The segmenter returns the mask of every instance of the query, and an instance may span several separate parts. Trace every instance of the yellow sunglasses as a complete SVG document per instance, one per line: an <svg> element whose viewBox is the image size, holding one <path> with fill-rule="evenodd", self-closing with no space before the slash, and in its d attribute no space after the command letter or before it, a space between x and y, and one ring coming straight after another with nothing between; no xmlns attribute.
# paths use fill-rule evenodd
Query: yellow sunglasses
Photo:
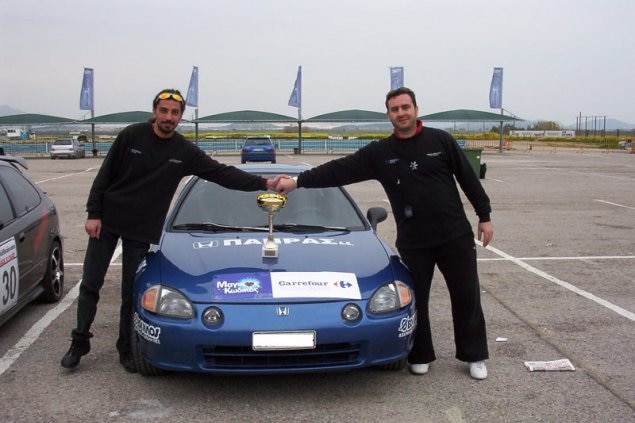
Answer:
<svg viewBox="0 0 635 423"><path fill-rule="evenodd" d="M157 96L157 100L163 100L172 99L182 103L184 100L182 96L178 94L174 93L166 92L162 92Z"/></svg>

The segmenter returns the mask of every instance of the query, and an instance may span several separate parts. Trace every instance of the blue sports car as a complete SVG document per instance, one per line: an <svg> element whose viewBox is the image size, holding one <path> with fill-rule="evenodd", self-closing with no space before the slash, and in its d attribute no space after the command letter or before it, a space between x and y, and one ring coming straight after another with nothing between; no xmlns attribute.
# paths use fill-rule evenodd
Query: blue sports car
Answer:
<svg viewBox="0 0 635 423"><path fill-rule="evenodd" d="M282 197L275 194L233 191L199 178L191 178L180 193L167 219L159 245L153 247L139 269L134 289L133 354L138 370L143 375L157 375L167 371L248 374L338 371L373 366L394 370L403 369L412 344L416 318L412 280L401 260L375 232L376 225L387 218L387 211L380 207L369 208L366 218L343 188L301 189L293 191L274 208L262 207L261 197ZM253 173L271 177L280 173L295 175L307 167L279 165L251 165L240 167Z"/></svg>

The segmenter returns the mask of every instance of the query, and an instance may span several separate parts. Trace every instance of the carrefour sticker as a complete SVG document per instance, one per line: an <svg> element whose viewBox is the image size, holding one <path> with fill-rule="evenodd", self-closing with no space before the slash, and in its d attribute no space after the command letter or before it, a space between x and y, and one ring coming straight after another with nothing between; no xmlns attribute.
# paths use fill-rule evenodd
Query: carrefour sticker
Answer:
<svg viewBox="0 0 635 423"><path fill-rule="evenodd" d="M330 272L273 272L270 274L271 280L272 292L274 298L295 298L299 297L320 298L336 298L361 299L360 290L356 276L352 273Z"/></svg>
<svg viewBox="0 0 635 423"><path fill-rule="evenodd" d="M18 255L15 239L13 237L0 244L0 315L17 304L19 289L19 278Z"/></svg>
<svg viewBox="0 0 635 423"><path fill-rule="evenodd" d="M247 299L268 298L272 298L272 292L270 274L267 272L255 272L253 273L240 273L217 275L213 277L213 281L212 295L215 300L227 299Z"/></svg>
<svg viewBox="0 0 635 423"><path fill-rule="evenodd" d="M143 338L147 341L157 344L160 344L160 340L161 328L150 324L141 319L137 312L135 312L133 318L133 323L135 331Z"/></svg>

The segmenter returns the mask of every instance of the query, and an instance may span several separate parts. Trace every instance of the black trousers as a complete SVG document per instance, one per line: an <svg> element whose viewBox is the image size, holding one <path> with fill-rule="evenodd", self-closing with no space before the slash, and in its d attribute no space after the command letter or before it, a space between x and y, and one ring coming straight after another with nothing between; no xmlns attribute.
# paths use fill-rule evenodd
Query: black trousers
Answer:
<svg viewBox="0 0 635 423"><path fill-rule="evenodd" d="M72 339L84 340L92 337L90 329L96 315L97 306L100 296L99 292L103 285L105 276L119 239L119 235L102 227L100 238L89 238L83 266L83 273L78 300L77 313L77 327L72 332ZM133 306L133 285L137 268L150 247L148 243L122 238L122 265L121 298L119 333L119 337L116 344L117 350L121 353L130 352L131 323Z"/></svg>
<svg viewBox="0 0 635 423"><path fill-rule="evenodd" d="M469 234L448 243L430 248L411 250L400 249L399 253L413 275L415 286L415 296L417 315L417 324L413 348L408 357L410 364L430 363L436 359L432 340L429 313L429 302L430 290L435 264L439 269L444 277L450 295L456 351L456 358L462 361L469 362L484 360L489 357L487 343L486 326L480 300L480 288L477 270L476 251L473 235Z"/></svg>

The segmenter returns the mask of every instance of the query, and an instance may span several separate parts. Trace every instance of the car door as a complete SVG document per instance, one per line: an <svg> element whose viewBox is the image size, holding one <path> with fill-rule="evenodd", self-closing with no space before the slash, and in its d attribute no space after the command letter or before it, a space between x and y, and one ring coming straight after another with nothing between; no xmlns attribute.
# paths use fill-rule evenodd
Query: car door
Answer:
<svg viewBox="0 0 635 423"><path fill-rule="evenodd" d="M2 187L2 196L7 197L2 203L11 205L10 215L7 211L7 206L3 207L3 214L14 219L2 222L0 233L0 245L2 245L0 252L0 260L6 262L2 272L2 281L3 285L2 294L4 298L0 299L0 305L5 302L17 301L33 289L34 285L38 283L41 277L42 258L47 256L46 246L47 234L41 233L40 226L41 222L40 205L42 201L37 189L17 170L11 167L3 166L0 170L0 183ZM19 279L13 280L13 275L17 275ZM17 269L14 267L17 259Z"/></svg>
<svg viewBox="0 0 635 423"><path fill-rule="evenodd" d="M18 296L19 274L18 257L16 241L13 231L13 225L15 218L15 214L7 193L2 184L0 175L0 317L17 304ZM0 168L1 175L2 169Z"/></svg>

